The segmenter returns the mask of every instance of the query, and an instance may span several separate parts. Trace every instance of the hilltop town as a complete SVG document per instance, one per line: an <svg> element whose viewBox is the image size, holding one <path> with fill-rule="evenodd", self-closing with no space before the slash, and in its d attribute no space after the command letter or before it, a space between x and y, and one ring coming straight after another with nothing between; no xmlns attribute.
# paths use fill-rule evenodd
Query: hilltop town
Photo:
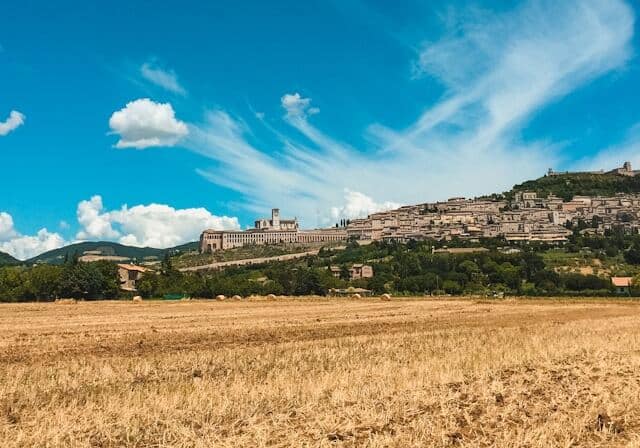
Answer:
<svg viewBox="0 0 640 448"><path fill-rule="evenodd" d="M615 227L629 233L637 233L640 226L640 195L636 193L617 193L611 196L595 195L576 195L567 200L552 193L543 196L534 191L516 191L509 197L503 194L484 198L469 199L461 197L452 198L447 201L404 206L397 209L372 214L365 218L349 220L344 225L333 228L300 231L297 219L280 220L279 209L273 209L271 219L258 219L253 229L242 231L225 231L205 230L199 242L202 253L250 245L338 241L352 239L363 241L402 241L431 239L437 240L493 238L501 237L510 242L534 242L561 243L567 241L574 228L579 228L585 233L602 234ZM547 177L556 177L576 175L611 175L626 178L636 177L640 172L632 169L630 162L625 162L623 166L607 172L602 171L573 173L568 172L558 173L550 169Z"/></svg>

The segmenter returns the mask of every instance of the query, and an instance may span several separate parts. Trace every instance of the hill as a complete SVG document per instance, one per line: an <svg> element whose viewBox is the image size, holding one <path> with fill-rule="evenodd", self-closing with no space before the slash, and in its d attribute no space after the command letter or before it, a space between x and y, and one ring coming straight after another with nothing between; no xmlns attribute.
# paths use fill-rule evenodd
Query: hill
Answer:
<svg viewBox="0 0 640 448"><path fill-rule="evenodd" d="M26 263L32 264L37 263L60 264L66 259L76 256L82 256L86 251L98 252L103 256L123 257L133 261L141 262L147 260L159 260L163 258L165 253L168 252L173 254L196 248L198 243L194 242L166 249L161 249L146 247L138 247L128 246L112 242L100 241L102 242L84 242L72 244L61 248L49 251L27 260Z"/></svg>
<svg viewBox="0 0 640 448"><path fill-rule="evenodd" d="M5 265L17 264L21 262L9 254L2 252L0 252L0 266Z"/></svg>
<svg viewBox="0 0 640 448"><path fill-rule="evenodd" d="M208 265L213 263L273 257L283 255L301 253L314 249L319 249L325 247L339 246L345 243L341 242L334 243L305 243L269 245L249 245L242 247L228 249L211 253L199 253L199 243L192 243L171 249L172 261L175 268L183 268ZM176 249L183 249L178 253Z"/></svg>
<svg viewBox="0 0 640 448"><path fill-rule="evenodd" d="M618 193L640 193L640 176L626 176L615 174L570 173L551 176L545 176L534 180L530 180L514 186L511 191L504 194L510 199L516 191L536 191L540 197L545 197L552 193L568 202L576 195L601 196L612 196Z"/></svg>

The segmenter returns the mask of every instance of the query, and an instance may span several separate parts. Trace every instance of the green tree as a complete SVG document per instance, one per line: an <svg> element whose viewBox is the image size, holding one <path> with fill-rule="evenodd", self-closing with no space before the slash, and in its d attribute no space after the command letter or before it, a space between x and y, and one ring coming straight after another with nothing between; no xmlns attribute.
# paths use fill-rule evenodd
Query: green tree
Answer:
<svg viewBox="0 0 640 448"><path fill-rule="evenodd" d="M443 290L449 294L460 294L463 290L462 286L457 282L452 280L445 280L443 284Z"/></svg>
<svg viewBox="0 0 640 448"><path fill-rule="evenodd" d="M33 267L29 273L29 283L31 291L35 299L40 300L51 300L55 299L59 290L62 271L61 267L52 265L42 264Z"/></svg>

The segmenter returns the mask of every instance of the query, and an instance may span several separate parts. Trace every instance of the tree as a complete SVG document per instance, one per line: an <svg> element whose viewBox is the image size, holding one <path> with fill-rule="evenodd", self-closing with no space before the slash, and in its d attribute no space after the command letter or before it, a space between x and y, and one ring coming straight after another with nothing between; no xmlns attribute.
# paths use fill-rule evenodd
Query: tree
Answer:
<svg viewBox="0 0 640 448"><path fill-rule="evenodd" d="M164 257L161 264L161 274L164 275L169 275L174 271L171 259L169 252L165 252Z"/></svg>
<svg viewBox="0 0 640 448"><path fill-rule="evenodd" d="M508 262L506 262L499 265L496 275L499 283L502 283L514 290L519 290L522 281L520 269L514 266Z"/></svg>
<svg viewBox="0 0 640 448"><path fill-rule="evenodd" d="M445 280L443 284L443 290L449 294L460 294L463 290L461 286L458 282L451 280Z"/></svg>
<svg viewBox="0 0 640 448"><path fill-rule="evenodd" d="M633 245L628 250L624 252L624 257L627 262L635 265L640 264L640 242L635 241Z"/></svg>
<svg viewBox="0 0 640 448"><path fill-rule="evenodd" d="M153 297L157 294L158 286L158 276L154 273L149 272L145 272L140 279L136 282L136 286L139 293L142 297L147 298Z"/></svg>
<svg viewBox="0 0 640 448"><path fill-rule="evenodd" d="M31 292L36 300L50 300L54 299L59 290L62 268L58 266L44 264L33 267L29 273L29 284Z"/></svg>
<svg viewBox="0 0 640 448"><path fill-rule="evenodd" d="M477 276L480 272L480 268L478 266L474 261L470 260L466 260L458 265L458 269L467 276L468 281L473 281Z"/></svg>
<svg viewBox="0 0 640 448"><path fill-rule="evenodd" d="M294 295L302 295L317 294L322 295L326 294L326 290L323 285L317 271L313 269L298 269L295 274L293 281L292 287Z"/></svg>

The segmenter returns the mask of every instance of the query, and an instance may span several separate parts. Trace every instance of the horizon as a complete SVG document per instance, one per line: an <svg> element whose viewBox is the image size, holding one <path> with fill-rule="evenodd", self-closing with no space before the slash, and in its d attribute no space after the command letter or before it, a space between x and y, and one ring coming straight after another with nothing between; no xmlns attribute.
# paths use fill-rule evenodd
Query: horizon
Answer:
<svg viewBox="0 0 640 448"><path fill-rule="evenodd" d="M355 0L344 2L214 5L183 2L179 6L155 9L141 3L106 5L49 4L41 1L8 4L0 21L0 59L4 100L0 105L0 172L7 192L0 201L0 250L22 260L78 241L111 241L138 247L168 248L196 240L203 229L244 229L279 204L285 216L297 216L305 228L321 227L409 204L503 192L523 181L539 178L551 167L559 171L612 169L627 161L640 168L640 130L636 18L639 6L624 0L591 0L558 4L550 1L466 2L432 6L410 1L390 6Z"/></svg>
<svg viewBox="0 0 640 448"><path fill-rule="evenodd" d="M38 253L28 258L23 259L15 258L19 261L24 262L39 258L58 249L63 249L80 244L86 243L93 244L117 244L126 247L131 247L143 249L162 250L170 250L188 244L199 244L199 238L190 241L186 241L174 246L162 248L150 246L129 246L116 241L104 240L82 240L68 241L65 245ZM552 172L556 175L594 174L601 175L615 175L615 173L611 173L609 169L602 168L598 170L584 171L571 171L559 172L549 168L549 172L542 176L531 180L536 180L548 176ZM369 218L372 214L388 212L392 212L403 207L409 207L421 205L426 203L419 202L414 204L397 204L397 207L393 208L380 209L364 216L357 218L345 219L345 223L354 219ZM456 197L442 198L429 203L433 204L438 203L442 204L456 199L471 200L483 199L483 196L478 196L468 197L462 196ZM246 231L253 230L253 227L248 226L242 229L222 230L223 231L235 231L233 230ZM506 192L494 192L489 195L495 195L503 196ZM201 233L209 231L219 231L219 229L208 229L204 228ZM272 219L268 217L260 217L256 216L254 220L267 219ZM282 216L283 219L293 219L297 220L297 217L291 218L287 216ZM300 228L300 230L315 230L311 228ZM620 167L630 164L630 162L624 162ZM511 187L511 192L518 185ZM331 229L333 225L324 228ZM631 164L630 168L634 168Z"/></svg>

